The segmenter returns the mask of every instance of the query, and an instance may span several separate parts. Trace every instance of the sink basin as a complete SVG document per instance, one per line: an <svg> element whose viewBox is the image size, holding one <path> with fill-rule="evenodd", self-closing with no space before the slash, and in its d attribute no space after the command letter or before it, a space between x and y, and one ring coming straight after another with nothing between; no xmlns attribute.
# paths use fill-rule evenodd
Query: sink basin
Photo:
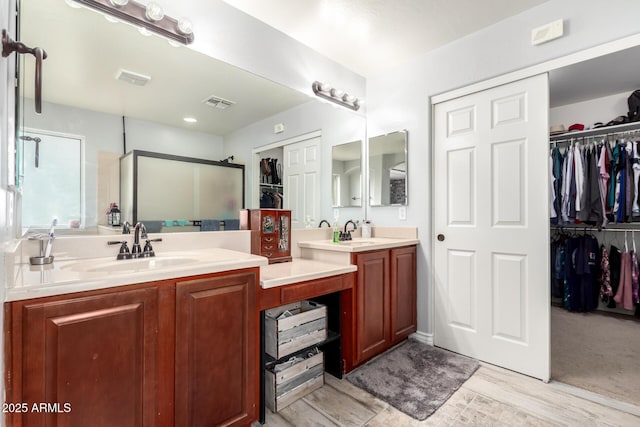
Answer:
<svg viewBox="0 0 640 427"><path fill-rule="evenodd" d="M60 268L78 272L91 273L117 273L145 271L174 266L196 263L198 260L194 258L184 257L164 257L162 258L152 257L150 258L143 258L128 260L120 260L97 264L87 261L76 262Z"/></svg>

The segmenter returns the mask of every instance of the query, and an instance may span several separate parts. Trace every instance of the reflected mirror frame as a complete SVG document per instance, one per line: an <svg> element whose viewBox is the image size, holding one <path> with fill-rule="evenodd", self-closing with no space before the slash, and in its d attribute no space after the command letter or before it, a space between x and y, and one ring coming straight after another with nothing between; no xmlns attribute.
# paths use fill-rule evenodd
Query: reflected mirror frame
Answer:
<svg viewBox="0 0 640 427"><path fill-rule="evenodd" d="M367 139L368 146L367 148L368 182L368 206L371 207L400 206L408 206L408 130L404 129L400 130L378 135ZM372 204L371 181L371 154L372 140L383 138L393 138L399 134L403 135L404 145L403 150L397 150L398 154L403 153L404 155L405 175L404 186L404 199L403 203L391 203L380 200L380 203Z"/></svg>
<svg viewBox="0 0 640 427"><path fill-rule="evenodd" d="M364 192L364 187L363 172L364 168L363 159L363 152L362 154L363 145L361 140L356 140L350 142L333 145L331 148L331 153L332 167L330 177L331 175L331 184L332 194L331 196L332 208L343 208L358 207L362 209L363 205L362 201ZM358 144L359 148L359 159L360 177L359 188L360 202L357 204L344 204L342 200L338 200L336 204L334 189L334 179L335 175L333 168L333 163L335 160L335 153L336 147L344 147L353 144ZM354 196L350 199L353 199L357 196Z"/></svg>

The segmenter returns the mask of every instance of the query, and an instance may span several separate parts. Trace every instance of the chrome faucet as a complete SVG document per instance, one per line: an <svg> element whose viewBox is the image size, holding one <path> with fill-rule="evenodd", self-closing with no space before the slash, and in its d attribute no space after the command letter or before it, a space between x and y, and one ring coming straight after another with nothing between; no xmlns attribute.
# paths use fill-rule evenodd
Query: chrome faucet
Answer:
<svg viewBox="0 0 640 427"><path fill-rule="evenodd" d="M357 228L356 224L353 220L349 220L345 223L344 228L344 232L340 234L340 240L344 241L347 240L352 240L351 231L355 231ZM353 225L353 229L348 231L347 230L348 223Z"/></svg>
<svg viewBox="0 0 640 427"><path fill-rule="evenodd" d="M126 221L123 224L123 229L122 234L131 234L131 230L130 229L131 225L128 221L124 220Z"/></svg>
<svg viewBox="0 0 640 427"><path fill-rule="evenodd" d="M137 222L134 229L134 240L131 252L134 258L136 258L144 256L142 249L140 245L140 237L146 239L147 237L146 228L142 222Z"/></svg>
<svg viewBox="0 0 640 427"><path fill-rule="evenodd" d="M120 250L117 256L117 260L125 259L138 258L154 257L155 253L151 245L151 242L161 242L163 238L152 239L148 239L146 228L142 222L138 222L135 226L134 231L134 241L130 252L126 241L112 241L106 242L110 245L121 244ZM144 249L140 246L140 238L145 239L146 241Z"/></svg>
<svg viewBox="0 0 640 427"><path fill-rule="evenodd" d="M322 225L326 223L328 228L332 228L331 227L330 223L326 220L322 219L324 220L321 220L318 226L318 228L322 228Z"/></svg>

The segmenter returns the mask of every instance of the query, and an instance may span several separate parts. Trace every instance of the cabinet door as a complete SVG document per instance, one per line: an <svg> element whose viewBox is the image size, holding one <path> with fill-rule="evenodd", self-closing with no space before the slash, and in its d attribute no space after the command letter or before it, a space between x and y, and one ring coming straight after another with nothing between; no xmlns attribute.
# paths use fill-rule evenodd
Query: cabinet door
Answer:
<svg viewBox="0 0 640 427"><path fill-rule="evenodd" d="M176 286L176 357L175 362L176 426L191 426L248 425L257 419L257 391L259 358L258 349L258 318L255 301L256 272L252 271L180 282Z"/></svg>
<svg viewBox="0 0 640 427"><path fill-rule="evenodd" d="M156 426L158 375L158 289L153 287L91 296L40 302L15 303L14 314L21 313L23 346L14 346L20 355L22 379L15 381L22 402L54 404L44 412L29 411L23 416L22 425L35 426L55 425L74 426ZM17 329L20 322L15 315Z"/></svg>
<svg viewBox="0 0 640 427"><path fill-rule="evenodd" d="M390 344L390 316L389 311L390 307L389 260L389 251L384 250L356 255L356 262L358 269L356 294L357 302L357 340L356 363L361 363L385 350Z"/></svg>
<svg viewBox="0 0 640 427"><path fill-rule="evenodd" d="M391 318L392 344L396 344L406 338L417 329L416 310L417 310L416 291L416 246L410 247L391 249Z"/></svg>

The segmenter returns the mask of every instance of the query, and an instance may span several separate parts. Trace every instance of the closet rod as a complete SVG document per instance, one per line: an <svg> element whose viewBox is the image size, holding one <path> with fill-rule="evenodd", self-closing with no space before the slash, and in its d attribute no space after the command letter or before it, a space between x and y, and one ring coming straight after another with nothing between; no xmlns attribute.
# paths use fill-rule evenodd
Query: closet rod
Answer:
<svg viewBox="0 0 640 427"><path fill-rule="evenodd" d="M581 131L577 131L550 136L550 143L567 142L577 139L587 137L610 136L628 134L640 130L640 122L632 122L623 124L592 129Z"/></svg>
<svg viewBox="0 0 640 427"><path fill-rule="evenodd" d="M635 231L640 232L640 228L619 228L611 227L613 228L608 227L578 226L551 226L551 230L564 231L562 230L573 231L584 231L607 232L631 232Z"/></svg>

